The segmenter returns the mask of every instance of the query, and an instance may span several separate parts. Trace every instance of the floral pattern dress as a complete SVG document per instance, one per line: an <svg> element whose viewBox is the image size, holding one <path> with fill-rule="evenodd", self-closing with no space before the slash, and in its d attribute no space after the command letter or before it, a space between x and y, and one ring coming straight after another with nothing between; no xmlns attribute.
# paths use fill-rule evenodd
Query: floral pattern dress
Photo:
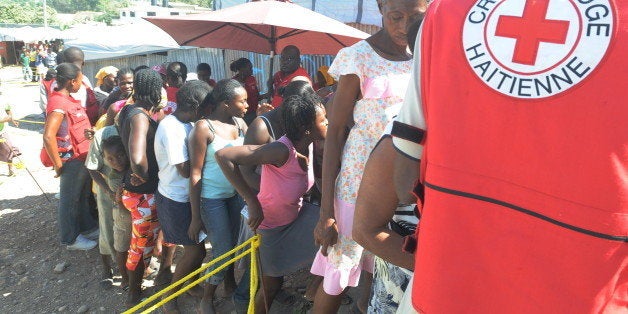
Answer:
<svg viewBox="0 0 628 314"><path fill-rule="evenodd" d="M340 51L328 72L338 80L341 75L354 74L360 78L361 99L356 102L353 112L354 123L341 154L341 168L336 182L335 191L334 209L336 221L339 230L338 243L328 250L328 257L323 256L319 251L314 261L311 272L324 277L323 288L329 295L338 295L348 286L357 286L361 270L373 271L373 257L351 238L355 204L358 190L368 156L384 132L386 126L399 112L404 99L411 72L412 60L404 61L390 61L378 55L368 42L363 40L350 47L344 48Z"/></svg>

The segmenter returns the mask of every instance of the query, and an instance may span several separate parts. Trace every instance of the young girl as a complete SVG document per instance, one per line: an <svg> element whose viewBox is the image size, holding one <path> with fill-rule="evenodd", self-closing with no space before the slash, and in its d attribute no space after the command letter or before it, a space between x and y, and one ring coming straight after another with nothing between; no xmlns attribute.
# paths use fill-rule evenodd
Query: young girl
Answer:
<svg viewBox="0 0 628 314"><path fill-rule="evenodd" d="M122 100L125 104L129 98L133 90L134 73L129 67L118 70L116 80L118 85L101 104L101 115L106 114L106 120L105 125L113 125L115 116L120 110L121 106L112 106Z"/></svg>
<svg viewBox="0 0 628 314"><path fill-rule="evenodd" d="M212 256L218 257L232 249L235 245L237 239L240 223L240 211L243 205L234 188L222 173L214 157L215 152L225 147L241 146L246 130L246 123L242 120L248 107L246 91L237 80L227 79L218 82L212 92L203 103L203 107L210 106L211 112L207 119L198 121L191 133L189 143L191 165L190 182L190 200L192 208L192 218L188 234L196 242L202 225L207 232L208 238L212 245ZM223 280L225 276L225 271L221 271L210 278L201 303L201 313L214 313L213 299L216 288ZM237 288L236 297L248 295L248 285L244 284ZM228 290L236 284L231 270L226 284Z"/></svg>
<svg viewBox="0 0 628 314"><path fill-rule="evenodd" d="M262 235L262 242L260 246L260 257L262 268L263 291L256 296L256 307L260 310L271 306L274 297L281 288L284 276L311 264L318 248L313 243L313 231L318 219L318 207L304 207L302 196L313 186L314 180L313 168L311 164L312 157L312 142L326 138L327 122L325 110L317 97L309 95L305 97L291 96L283 101L283 123L286 134L276 141L262 146L249 145L240 147L225 148L216 153L216 158L225 175L247 202L249 214L249 227ZM239 165L263 165L260 190L257 194L246 182L238 169Z"/></svg>
<svg viewBox="0 0 628 314"><path fill-rule="evenodd" d="M191 220L191 208L189 200L189 185L190 167L187 138L193 127L193 123L198 119L199 106L211 91L211 87L203 82L197 80L184 83L177 93L178 104L176 111L170 115L166 116L159 124L155 137L155 152L159 166L159 179L158 190L155 196L158 215L165 242L176 245L183 245L184 250L183 255L179 260L171 282L174 283L199 267L206 254L204 244L192 239L188 234L189 227ZM177 299L165 305L164 310L167 314L178 312ZM172 290L163 297L168 296L176 290Z"/></svg>
<svg viewBox="0 0 628 314"><path fill-rule="evenodd" d="M67 246L68 250L88 250L93 248L98 244L88 237L97 238L97 223L90 213L88 197L90 193L91 186L88 172L84 165L85 160L89 147L89 142L84 135L84 130L91 127L86 118L87 114L80 101L73 98L70 94L75 93L80 89L82 82L82 74L77 65L69 63L62 63L57 68L57 88L48 96L47 115L43 138L45 149L53 165L56 177L60 177L60 200L57 212L61 243Z"/></svg>
<svg viewBox="0 0 628 314"><path fill-rule="evenodd" d="M241 58L230 63L230 70L237 73L232 77L243 85L247 93L249 107L244 120L249 124L250 124L257 115L257 111L259 99L259 92L256 80L253 75L253 66L250 60L246 58Z"/></svg>

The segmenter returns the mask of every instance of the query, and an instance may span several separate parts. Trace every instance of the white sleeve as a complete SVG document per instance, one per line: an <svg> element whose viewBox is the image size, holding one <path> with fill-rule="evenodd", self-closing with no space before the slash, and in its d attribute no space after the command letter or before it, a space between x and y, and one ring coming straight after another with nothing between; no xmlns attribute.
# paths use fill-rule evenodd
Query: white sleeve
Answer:
<svg viewBox="0 0 628 314"><path fill-rule="evenodd" d="M421 34L423 29L422 25L417 36L414 52L412 72L403 105L398 115L394 120L391 132L394 147L404 155L411 159L418 160L422 157L423 145L426 132L426 124L422 106L421 83Z"/></svg>
<svg viewBox="0 0 628 314"><path fill-rule="evenodd" d="M184 126L178 125L167 132L163 132L163 136L162 140L168 159L168 163L173 166L183 163L189 160L188 150L187 143L187 135Z"/></svg>

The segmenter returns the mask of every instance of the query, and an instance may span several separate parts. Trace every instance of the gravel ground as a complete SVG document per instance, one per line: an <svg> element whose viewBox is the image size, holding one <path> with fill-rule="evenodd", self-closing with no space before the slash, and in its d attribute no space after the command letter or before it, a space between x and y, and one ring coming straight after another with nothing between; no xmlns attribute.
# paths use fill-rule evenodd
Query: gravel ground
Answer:
<svg viewBox="0 0 628 314"><path fill-rule="evenodd" d="M38 158L42 143L43 124L22 122L18 128L9 127L8 131L13 142L22 152L21 160L26 167L16 171L17 177L7 177L6 165L0 165L0 313L50 313L54 312L93 313L118 313L124 310L125 293L119 286L119 276L115 277L114 287L107 290L99 287L101 268L98 249L87 251L69 251L59 244L56 217L57 199L53 196L59 191L59 181L53 177L53 171L42 166ZM38 85L22 82L20 67L5 67L0 70L1 87L0 106L11 103L15 117L30 121L44 121L38 105ZM308 277L305 270L285 279L283 301L274 303L271 313L307 313L308 304L301 295ZM185 294L181 299L183 313L195 313L196 299ZM227 299L217 299L218 313L234 313L232 303ZM351 313L352 303L342 306L340 313ZM143 284L147 286L146 295L152 291L152 281L148 280ZM177 257L181 253L179 247Z"/></svg>

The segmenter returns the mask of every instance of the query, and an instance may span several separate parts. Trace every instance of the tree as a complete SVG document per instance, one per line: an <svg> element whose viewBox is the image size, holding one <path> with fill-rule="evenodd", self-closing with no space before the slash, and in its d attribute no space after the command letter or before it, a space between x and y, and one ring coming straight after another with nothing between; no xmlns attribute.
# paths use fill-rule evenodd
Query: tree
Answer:
<svg viewBox="0 0 628 314"><path fill-rule="evenodd" d="M41 2L29 1L12 1L0 0L0 23L15 24L44 24L43 13L43 5ZM57 12L53 8L49 7L47 8L48 22L50 25L54 25L58 24L56 17Z"/></svg>
<svg viewBox="0 0 628 314"><path fill-rule="evenodd" d="M48 0L48 5L54 8L59 12L64 13L75 13L81 11L98 11L98 7L103 0Z"/></svg>

